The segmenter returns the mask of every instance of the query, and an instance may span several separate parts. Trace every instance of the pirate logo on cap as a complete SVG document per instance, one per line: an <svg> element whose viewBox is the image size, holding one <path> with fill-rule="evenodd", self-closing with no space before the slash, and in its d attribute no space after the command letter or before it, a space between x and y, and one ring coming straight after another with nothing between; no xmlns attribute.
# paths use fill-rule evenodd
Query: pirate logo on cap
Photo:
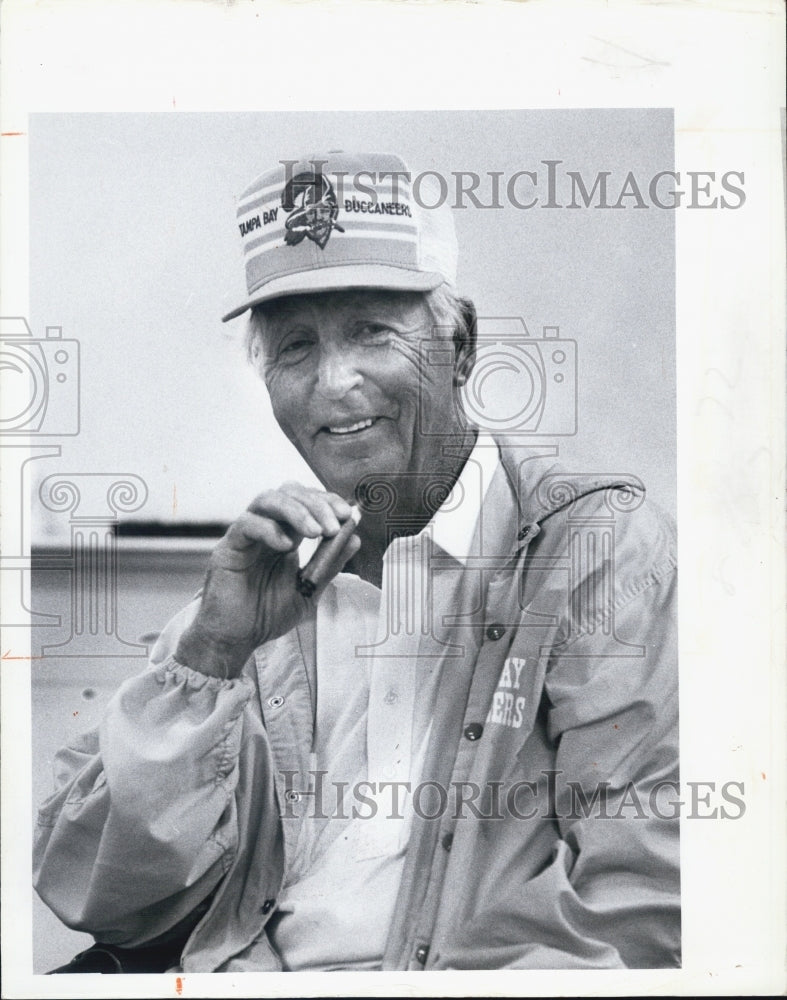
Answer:
<svg viewBox="0 0 787 1000"><path fill-rule="evenodd" d="M331 182L319 172L301 172L290 179L286 185L282 194L281 204L285 211L289 213L285 221L285 243L292 246L298 245L306 236L324 250L333 229L344 232L343 228L335 222L339 211L338 201Z"/></svg>

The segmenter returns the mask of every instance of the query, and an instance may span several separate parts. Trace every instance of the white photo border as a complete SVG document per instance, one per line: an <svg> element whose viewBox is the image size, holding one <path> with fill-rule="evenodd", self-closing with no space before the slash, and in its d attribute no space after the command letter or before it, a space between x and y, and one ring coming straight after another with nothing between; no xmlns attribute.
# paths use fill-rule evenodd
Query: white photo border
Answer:
<svg viewBox="0 0 787 1000"><path fill-rule="evenodd" d="M683 967L679 970L607 972L386 973L184 975L181 996L406 995L710 995L782 992L785 958L783 457L784 453L784 205L782 81L784 10L775 0L746 5L724 2L677 5L622 2L518 3L281 3L75 2L53 4L6 0L2 10L2 315L28 315L27 114L38 111L194 111L320 109L674 107L677 170L743 170L746 177L747 205L740 212L677 212L678 472L682 777L712 781L744 776L747 813L738 823L682 823ZM30 905L30 680L24 667L3 662L3 995L8 997L177 996L175 976L33 977Z"/></svg>

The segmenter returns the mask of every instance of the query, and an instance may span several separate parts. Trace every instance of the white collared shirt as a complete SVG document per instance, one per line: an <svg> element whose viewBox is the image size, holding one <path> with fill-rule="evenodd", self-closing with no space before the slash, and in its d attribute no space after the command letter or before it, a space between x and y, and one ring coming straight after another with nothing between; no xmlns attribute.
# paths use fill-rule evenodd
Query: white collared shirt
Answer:
<svg viewBox="0 0 787 1000"><path fill-rule="evenodd" d="M480 434L452 492L420 533L395 539L385 552L382 589L355 580L352 607L341 607L329 590L318 605L316 632L316 719L312 772L328 772L319 779L323 817L307 814L269 932L286 968L296 970L379 969L401 876L413 810L412 790L420 777L438 686L437 669L452 630L443 619L458 609L457 596L467 558L480 554L484 498L495 475L504 475L494 440ZM454 561L453 568L434 571L430 559L433 552L444 552ZM337 792L335 782L348 783Z"/></svg>

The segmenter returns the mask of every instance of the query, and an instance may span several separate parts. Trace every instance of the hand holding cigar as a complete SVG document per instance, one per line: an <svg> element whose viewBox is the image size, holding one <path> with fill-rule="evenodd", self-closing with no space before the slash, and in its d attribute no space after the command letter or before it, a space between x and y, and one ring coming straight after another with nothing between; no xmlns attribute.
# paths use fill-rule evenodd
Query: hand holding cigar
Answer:
<svg viewBox="0 0 787 1000"><path fill-rule="evenodd" d="M324 537L316 549L306 566L298 570L296 584L298 591L304 596L308 598L312 596L318 588L330 578L330 569L333 563L355 530L360 520L361 515L357 506L352 506L350 516L342 525L338 533L331 537Z"/></svg>
<svg viewBox="0 0 787 1000"><path fill-rule="evenodd" d="M279 488L261 492L230 527L212 552L198 613L181 637L175 656L179 662L208 675L227 679L239 676L249 656L257 646L287 633L308 613L308 598L318 595L360 547L360 538L352 536L361 515L337 494L286 482ZM319 539L319 544L307 566L299 570L299 546L304 538Z"/></svg>

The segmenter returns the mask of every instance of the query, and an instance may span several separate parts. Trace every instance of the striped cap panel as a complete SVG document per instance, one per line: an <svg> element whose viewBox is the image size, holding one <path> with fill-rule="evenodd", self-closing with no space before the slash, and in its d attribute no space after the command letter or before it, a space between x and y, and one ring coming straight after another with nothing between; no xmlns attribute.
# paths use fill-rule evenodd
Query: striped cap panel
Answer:
<svg viewBox="0 0 787 1000"><path fill-rule="evenodd" d="M287 269L282 269L282 260L277 254L264 252L251 257L246 264L247 285L250 294L256 291L266 283L280 276L318 269L361 264L382 264L416 271L420 269L416 245L412 239L395 234L396 238L379 238L373 233L365 233L360 236L348 235L331 247L331 253L324 253L313 243L304 241L296 247L287 247Z"/></svg>
<svg viewBox="0 0 787 1000"><path fill-rule="evenodd" d="M450 211L426 210L414 202L410 174L402 159L391 154L359 154L333 153L297 161L283 161L254 180L242 194L237 205L236 221L242 242L248 296L257 296L267 283L276 281L275 294L286 294L286 276L346 266L381 265L395 269L441 275L451 282L455 281L456 259L456 240ZM402 276L402 288L412 287L412 277Z"/></svg>

